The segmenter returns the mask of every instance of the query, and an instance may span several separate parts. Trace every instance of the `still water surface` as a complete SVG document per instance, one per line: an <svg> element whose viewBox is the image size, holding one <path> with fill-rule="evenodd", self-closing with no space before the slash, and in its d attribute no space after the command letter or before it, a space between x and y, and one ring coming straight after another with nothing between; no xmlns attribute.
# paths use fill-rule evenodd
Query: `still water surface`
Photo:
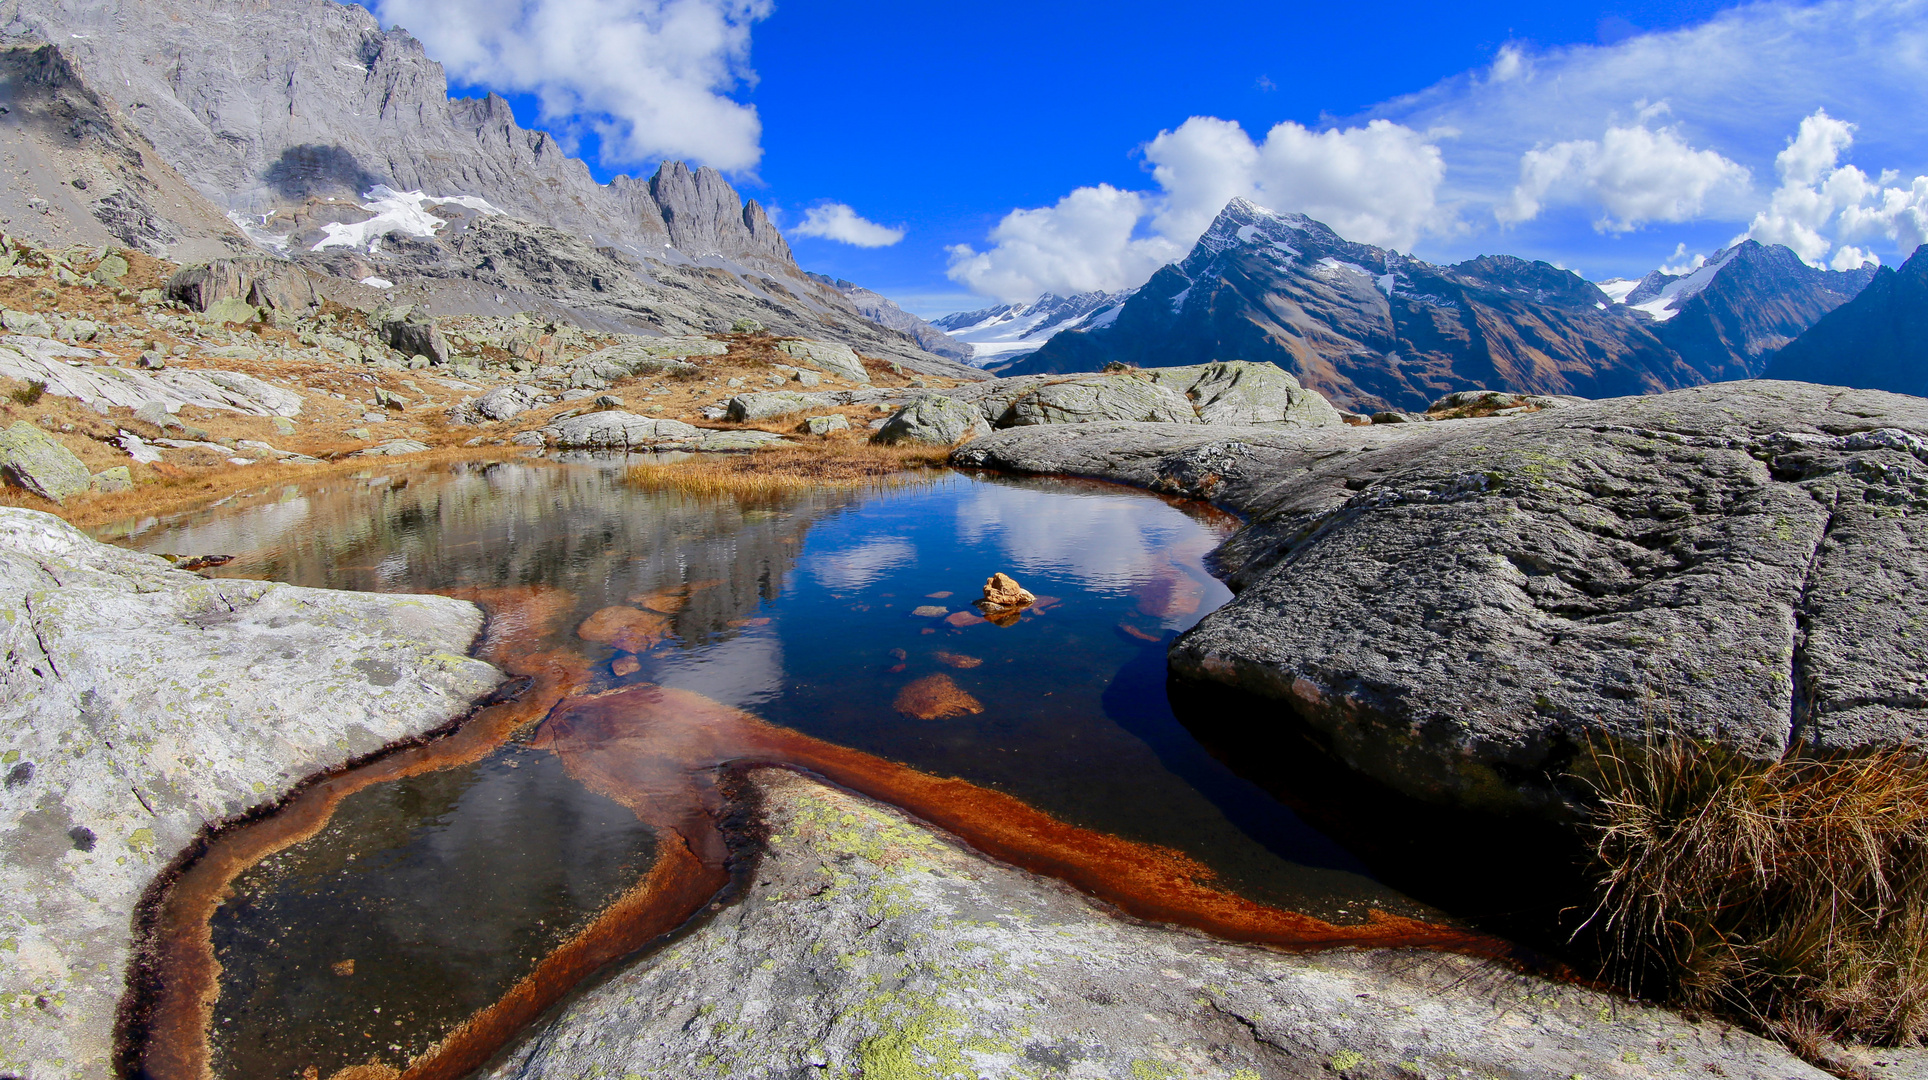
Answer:
<svg viewBox="0 0 1928 1080"><path fill-rule="evenodd" d="M120 541L149 552L236 555L218 574L387 593L543 586L561 590L574 608L550 643L583 654L598 691L645 683L692 693L818 739L1005 793L1073 825L1181 852L1209 868L1226 891L1340 924L1362 922L1372 910L1427 918L1429 911L1368 878L1357 860L1206 753L1175 719L1166 694L1165 646L1230 595L1205 569L1205 557L1236 524L1214 509L1093 482L942 475L934 481L869 492L820 491L753 505L631 488L618 469L533 462L392 468L260 494L167 522L121 530ZM222 974L211 1034L216 1072L225 1076L321 1076L371 1062L400 1067L503 992L649 870L660 830L575 776L526 732L477 762L369 787L345 799L323 831L246 871L212 922ZM635 655L566 632L610 607L661 612L661 641L631 640ZM994 571L1008 572L1043 599L1011 627L978 620L968 605ZM980 710L924 720L900 708L907 685L940 675Z"/></svg>

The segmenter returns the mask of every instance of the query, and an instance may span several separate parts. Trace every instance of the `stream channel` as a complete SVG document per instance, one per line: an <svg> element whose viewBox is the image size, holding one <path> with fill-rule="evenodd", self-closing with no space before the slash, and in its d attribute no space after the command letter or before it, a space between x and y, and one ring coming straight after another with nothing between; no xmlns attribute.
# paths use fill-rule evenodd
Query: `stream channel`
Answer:
<svg viewBox="0 0 1928 1080"><path fill-rule="evenodd" d="M1296 913L1342 929L1388 918L1432 922L1439 914L1374 881L1354 857L1207 753L1176 719L1167 697L1165 650L1173 638L1230 597L1205 560L1238 523L1212 508L1091 481L940 475L869 491L820 490L754 503L632 488L620 467L496 462L384 467L231 500L215 508L102 534L141 551L236 556L216 573L338 589L471 594L504 621L503 597L524 596L522 654L574 657L574 701L445 766L400 771L342 796L316 828L237 869L201 932L219 966L197 1065L221 1077L384 1076L411 1069L646 879L670 845L713 868L726 854L699 820L716 813L714 774L720 761L775 758L844 778L822 762L871 761L922 782L1019 802L1066 826L1066 850L1096 850L1089 837L1111 837L1206 880L1232 904ZM980 620L969 604L994 571L1009 572L1041 599L1008 627ZM516 657L499 650L489 659L516 671Z"/></svg>

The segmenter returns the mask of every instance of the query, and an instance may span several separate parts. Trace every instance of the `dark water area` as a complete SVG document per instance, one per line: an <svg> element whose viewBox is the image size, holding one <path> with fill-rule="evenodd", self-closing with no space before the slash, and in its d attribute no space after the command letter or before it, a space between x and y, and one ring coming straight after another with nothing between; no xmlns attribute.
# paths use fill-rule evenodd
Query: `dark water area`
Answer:
<svg viewBox="0 0 1928 1080"><path fill-rule="evenodd" d="M1073 826L1177 851L1210 869L1218 889L1345 926L1380 913L1424 919L1438 915L1371 878L1362 863L1271 795L1211 756L1177 719L1167 692L1165 646L1230 595L1204 568L1205 557L1237 523L1215 510L1095 482L963 476L875 491L819 491L756 505L629 488L618 469L527 463L383 468L244 498L181 518L126 527L107 537L150 552L235 555L218 573L326 587L395 592L541 586L564 590L574 607L548 645L577 651L593 665L593 691L652 685L695 695L805 736L1012 796ZM247 870L215 917L212 937L223 970L211 1027L218 1076L322 1076L371 1061L399 1068L495 997L648 872L661 828L584 785L550 752L515 740L473 764L376 785L345 799L322 831ZM969 606L990 573L1009 572L1041 599L1009 627L980 620ZM643 629L598 645L570 631L611 608Z"/></svg>

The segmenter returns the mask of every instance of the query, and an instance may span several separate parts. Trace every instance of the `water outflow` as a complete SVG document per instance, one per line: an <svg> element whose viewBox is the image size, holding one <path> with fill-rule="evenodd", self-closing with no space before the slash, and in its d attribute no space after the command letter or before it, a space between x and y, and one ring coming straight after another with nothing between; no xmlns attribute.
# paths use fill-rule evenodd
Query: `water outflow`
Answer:
<svg viewBox="0 0 1928 1080"><path fill-rule="evenodd" d="M160 1007L153 1067L237 1076L451 1074L596 965L679 923L726 880L719 767L746 759L794 764L907 808L994 854L1059 876L1136 913L1274 943L1424 940L1431 912L1371 880L1348 854L1204 752L1175 720L1165 693L1165 646L1229 596L1202 563L1234 523L1208 508L1082 481L944 478L875 492L821 491L753 504L630 489L615 469L500 463L381 470L245 499L168 523L123 530L122 541L149 551L237 556L221 573L327 587L468 594L492 609L490 660L536 678L536 687L465 737L467 749L414 750L314 803L215 854L172 916L178 956L210 952L208 1001ZM968 604L993 571L1012 573L1041 600L1009 627L982 620Z"/></svg>

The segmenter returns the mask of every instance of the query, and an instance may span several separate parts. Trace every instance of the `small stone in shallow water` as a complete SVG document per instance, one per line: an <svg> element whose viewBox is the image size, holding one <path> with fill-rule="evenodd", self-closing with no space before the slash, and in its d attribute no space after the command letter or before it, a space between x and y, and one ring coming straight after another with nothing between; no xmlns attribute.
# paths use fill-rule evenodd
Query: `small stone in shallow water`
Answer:
<svg viewBox="0 0 1928 1080"><path fill-rule="evenodd" d="M949 614L949 609L938 605L923 605L913 609L910 613L913 617L926 618L939 618Z"/></svg>
<svg viewBox="0 0 1928 1080"><path fill-rule="evenodd" d="M346 959L330 965L333 971L337 976L351 976L355 973L356 961L353 959Z"/></svg>
<svg viewBox="0 0 1928 1080"><path fill-rule="evenodd" d="M611 663L611 669L613 674L619 677L626 677L639 671L641 667L640 663L634 655L627 653L621 653Z"/></svg>
<svg viewBox="0 0 1928 1080"><path fill-rule="evenodd" d="M939 651L933 654L938 661L954 668L963 669L969 669L979 667L983 662L980 658L946 651Z"/></svg>
<svg viewBox="0 0 1928 1080"><path fill-rule="evenodd" d="M899 713L919 719L946 719L984 712L984 707L978 700L961 688L947 675L937 674L919 679L905 686L895 699L894 706Z"/></svg>
<svg viewBox="0 0 1928 1080"><path fill-rule="evenodd" d="M957 629L983 624L988 620L969 611L960 611L951 614L944 620L945 624Z"/></svg>
<svg viewBox="0 0 1928 1080"><path fill-rule="evenodd" d="M1000 572L991 576L986 582L980 604L1000 608L1023 606L1033 603L1036 598L1032 593L1021 587L1012 577Z"/></svg>
<svg viewBox="0 0 1928 1080"><path fill-rule="evenodd" d="M645 651L669 635L671 627L670 620L663 615L624 606L611 606L595 612L578 627L578 636L585 640L609 645L621 652L635 653Z"/></svg>

